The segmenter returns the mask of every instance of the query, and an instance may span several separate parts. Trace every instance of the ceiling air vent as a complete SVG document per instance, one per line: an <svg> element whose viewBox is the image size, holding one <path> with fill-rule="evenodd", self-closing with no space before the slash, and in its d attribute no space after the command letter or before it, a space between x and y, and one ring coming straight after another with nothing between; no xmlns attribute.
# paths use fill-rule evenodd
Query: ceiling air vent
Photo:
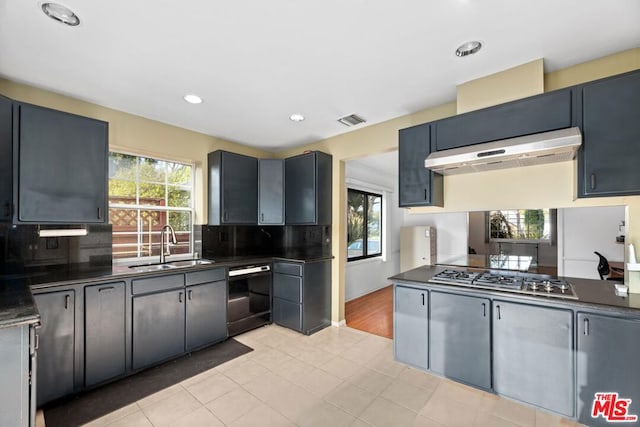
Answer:
<svg viewBox="0 0 640 427"><path fill-rule="evenodd" d="M366 122L366 120L359 116L355 114L350 114L352 115L345 116L338 119L339 122L347 126L353 126Z"/></svg>

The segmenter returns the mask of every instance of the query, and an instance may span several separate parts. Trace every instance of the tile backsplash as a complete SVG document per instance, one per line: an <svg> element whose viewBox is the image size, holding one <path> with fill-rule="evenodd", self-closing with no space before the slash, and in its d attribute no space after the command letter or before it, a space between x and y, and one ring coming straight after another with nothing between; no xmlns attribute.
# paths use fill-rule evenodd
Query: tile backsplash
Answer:
<svg viewBox="0 0 640 427"><path fill-rule="evenodd" d="M286 252L297 251L301 252L308 251L320 252L324 254L331 254L331 226L208 226L204 225L202 229L202 254L205 258L250 256L257 255L278 255Z"/></svg>
<svg viewBox="0 0 640 427"><path fill-rule="evenodd" d="M0 224L0 264L3 270L43 267L85 263L90 265L103 266L111 265L112 259L112 244L111 225L107 224L93 225L86 225L88 232L86 236L61 237L39 237L38 232L39 225L16 225Z"/></svg>

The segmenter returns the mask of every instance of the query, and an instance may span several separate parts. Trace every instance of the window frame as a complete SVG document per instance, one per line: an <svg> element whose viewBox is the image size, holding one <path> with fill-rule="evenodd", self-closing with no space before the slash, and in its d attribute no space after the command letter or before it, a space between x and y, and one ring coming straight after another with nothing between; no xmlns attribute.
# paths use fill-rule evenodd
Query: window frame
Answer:
<svg viewBox="0 0 640 427"><path fill-rule="evenodd" d="M360 260L377 258L383 256L384 249L383 245L384 211L384 196L383 192L377 193L352 187L347 187L347 210L349 207L348 200L349 192L353 192L364 195L365 204L364 205L364 217L363 222L364 226L364 230L362 242L363 248L363 255L359 256L349 257L348 252L349 240L348 231L347 234L347 262L360 261ZM368 209L368 196L379 197L380 199L380 221L379 252L372 254L368 254ZM348 226L348 211L347 213L347 228Z"/></svg>
<svg viewBox="0 0 640 427"><path fill-rule="evenodd" d="M518 244L516 243L529 244L553 244L554 240L557 217L557 210L550 208L543 208L541 209L497 209L486 211L486 221L485 221L487 233L486 238L488 243L511 243ZM526 211L528 210L546 210L547 214L545 217L545 222L548 222L549 228L548 238L535 239L517 238L492 238L491 219L492 213L498 211L503 212L522 211Z"/></svg>
<svg viewBox="0 0 640 427"><path fill-rule="evenodd" d="M189 207L162 206L146 204L111 203L111 195L109 191L107 195L108 203L108 213L113 208L119 209L144 210L158 211L167 213L176 212L188 213L190 227L188 231L189 239L189 246L188 253L172 254L175 259L193 257L195 245L194 238L194 231L195 209L194 205L195 197L195 177L196 165L195 161L179 160L153 154L135 152L131 152L114 148L109 148L108 155L109 161L112 153L117 154L134 157L137 165L141 158L161 162L177 164L187 166L191 168L190 181L183 185L175 185L178 187L190 187L190 194ZM151 262L157 259L160 255L141 255L144 251L141 249L143 245L142 241L141 232L137 230L137 237L136 250L139 256L117 257L112 257L113 263L117 264L121 263L124 264L136 262ZM140 179L139 169L137 169L135 180L131 181L136 184L136 192L134 196L137 203L140 201L140 184L161 184ZM164 182L165 201L168 199L169 183L165 173ZM112 235L118 232L113 230L110 216L108 223L112 226ZM111 177L107 176L107 184L111 182Z"/></svg>

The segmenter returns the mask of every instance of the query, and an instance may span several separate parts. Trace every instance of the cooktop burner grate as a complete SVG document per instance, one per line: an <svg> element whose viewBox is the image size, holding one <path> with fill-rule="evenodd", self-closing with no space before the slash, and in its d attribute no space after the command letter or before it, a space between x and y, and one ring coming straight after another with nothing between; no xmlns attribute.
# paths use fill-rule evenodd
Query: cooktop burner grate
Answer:
<svg viewBox="0 0 640 427"><path fill-rule="evenodd" d="M506 291L531 295L562 298L577 299L573 286L567 281L560 279L541 276L531 274L527 275L490 272L471 272L464 270L446 269L434 275L429 281L435 283L448 284Z"/></svg>

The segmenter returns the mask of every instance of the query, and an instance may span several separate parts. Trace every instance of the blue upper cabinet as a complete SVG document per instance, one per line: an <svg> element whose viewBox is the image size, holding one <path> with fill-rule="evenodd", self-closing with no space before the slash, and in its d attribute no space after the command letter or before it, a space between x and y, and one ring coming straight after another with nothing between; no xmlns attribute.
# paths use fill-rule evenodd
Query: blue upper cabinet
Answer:
<svg viewBox="0 0 640 427"><path fill-rule="evenodd" d="M425 124L399 130L399 207L433 206L443 206L443 180L441 175L432 172L424 167L424 160L431 151L430 136L430 124Z"/></svg>
<svg viewBox="0 0 640 427"><path fill-rule="evenodd" d="M572 127L576 119L572 108L573 90L570 88L542 94L446 118L432 123L433 133L432 147L437 151L504 139Z"/></svg>
<svg viewBox="0 0 640 427"><path fill-rule="evenodd" d="M104 223L107 219L107 199L108 123L102 121L28 104L15 102L13 108L13 222L18 223Z"/></svg>
<svg viewBox="0 0 640 427"><path fill-rule="evenodd" d="M12 185L13 179L12 156L12 100L4 97L0 96L0 221L10 221L12 210Z"/></svg>
<svg viewBox="0 0 640 427"><path fill-rule="evenodd" d="M332 156L322 152L314 151L285 159L285 225L331 225L332 221Z"/></svg>
<svg viewBox="0 0 640 427"><path fill-rule="evenodd" d="M583 145L579 151L578 158L578 197L620 196L640 194L640 174L638 170L640 163L640 70L592 82L579 86L580 124L583 134Z"/></svg>
<svg viewBox="0 0 640 427"><path fill-rule="evenodd" d="M209 197L208 216L208 225L241 224L255 225L258 221L258 160L252 157L225 151L219 150L208 154Z"/></svg>

